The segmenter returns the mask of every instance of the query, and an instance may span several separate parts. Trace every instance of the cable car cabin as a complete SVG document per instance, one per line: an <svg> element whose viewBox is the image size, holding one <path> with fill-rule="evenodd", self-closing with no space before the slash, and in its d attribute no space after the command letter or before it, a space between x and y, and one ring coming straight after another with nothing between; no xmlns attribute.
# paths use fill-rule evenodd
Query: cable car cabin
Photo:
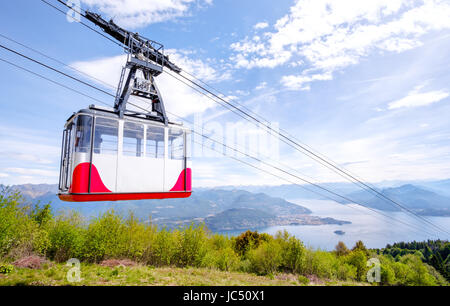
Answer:
<svg viewBox="0 0 450 306"><path fill-rule="evenodd" d="M191 173L190 162L187 157L188 149L189 130L180 125L169 123L166 127L163 123L133 116L124 115L122 120L116 112L96 108L92 106L88 109L82 110L75 114L67 121L63 135L61 166L59 188L59 198L64 201L78 202L93 201L108 201L177 198L185 198L191 196Z"/></svg>

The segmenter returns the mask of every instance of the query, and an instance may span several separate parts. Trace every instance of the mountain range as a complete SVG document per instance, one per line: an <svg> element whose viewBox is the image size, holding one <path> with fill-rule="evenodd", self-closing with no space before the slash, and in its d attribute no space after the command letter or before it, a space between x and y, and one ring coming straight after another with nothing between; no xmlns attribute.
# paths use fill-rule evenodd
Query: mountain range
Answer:
<svg viewBox="0 0 450 306"><path fill-rule="evenodd" d="M416 211L418 214L430 216L450 216L450 179L445 180L429 181L415 181L411 182L403 181L388 181L375 184L374 189L389 198L407 208ZM329 199L326 195L331 197L336 201L342 204L347 204L355 202L362 205L381 210L390 211L399 211L400 207L385 199L380 195L376 195L374 191L369 192L362 189L355 184L350 182L340 182L336 183L330 183L318 184L320 186L333 191L353 201L351 202L328 193L322 189L314 186L304 185L253 186L236 186L220 187L229 190L236 188L253 192L262 192L289 200L298 199L315 199L322 200Z"/></svg>
<svg viewBox="0 0 450 306"><path fill-rule="evenodd" d="M327 218L312 216L310 210L302 206L292 203L280 198L269 196L263 193L253 193L241 190L230 190L210 189L195 191L190 198L182 199L149 200L133 201L72 203L61 201L56 195L57 185L17 185L10 188L20 191L26 202L30 204L39 202L43 204L50 202L55 213L74 210L89 218L96 217L110 209L114 209L118 213L125 215L132 211L140 220L148 221L151 217L151 222L158 225L173 228L187 224L204 222L210 230L219 231L249 229L254 229L277 225L301 225L344 224L349 222Z"/></svg>
<svg viewBox="0 0 450 306"><path fill-rule="evenodd" d="M360 191L354 192L347 195L348 198L356 202L372 208L387 211L400 211L401 209L400 205L416 212L422 215L447 216L450 216L450 197L438 194L432 191L411 184L407 184L398 187L378 189L379 194L374 192ZM392 200L393 202L386 200L383 196L379 195L381 194ZM350 201L339 201L344 204L348 204Z"/></svg>
<svg viewBox="0 0 450 306"><path fill-rule="evenodd" d="M317 187L305 186L310 190L316 191L317 193L306 190L304 186L292 185L268 186L228 186L216 188L196 188L191 197L186 199L149 200L137 201L106 202L84 203L69 203L60 201L56 195L58 186L45 184L35 185L28 185L11 186L15 189L19 190L28 203L38 202L45 203L51 202L54 211L75 210L88 218L95 217L111 208L120 213L126 214L131 211L140 218L147 220L151 217L153 223L171 228L194 222L205 222L209 228L217 231L253 228L259 228L276 225L305 224L342 224L346 221L323 218L312 216L310 210L302 206L292 203L285 199L327 199L322 195L326 193ZM419 214L429 216L450 216L450 179L438 181L418 181L414 183L402 184L402 182L384 182L375 186L376 190L387 197L407 208ZM329 183L321 185L341 194L354 202L336 199L340 204L356 203L379 210L390 211L400 211L400 207L373 192L364 191L352 183Z"/></svg>

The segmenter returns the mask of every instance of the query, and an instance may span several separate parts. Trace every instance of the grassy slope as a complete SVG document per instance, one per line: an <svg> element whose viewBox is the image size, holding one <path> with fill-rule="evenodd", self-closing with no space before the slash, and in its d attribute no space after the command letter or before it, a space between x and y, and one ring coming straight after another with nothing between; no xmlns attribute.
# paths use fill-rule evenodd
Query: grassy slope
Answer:
<svg viewBox="0 0 450 306"><path fill-rule="evenodd" d="M0 274L0 286L19 285L53 286L68 285L107 286L123 285L138 286L203 286L205 285L216 286L296 286L301 285L296 276L289 274L278 274L273 277L257 276L252 274L233 272L226 272L208 269L198 268L174 268L170 267L158 268L154 268L145 266L123 267L110 268L97 265L90 265L82 264L81 269L81 275L82 281L78 283L69 283L66 278L67 272L70 268L62 264L50 264L39 270L35 270L23 268L14 268L13 272L7 275ZM316 281L308 285L368 285L349 282L338 282Z"/></svg>

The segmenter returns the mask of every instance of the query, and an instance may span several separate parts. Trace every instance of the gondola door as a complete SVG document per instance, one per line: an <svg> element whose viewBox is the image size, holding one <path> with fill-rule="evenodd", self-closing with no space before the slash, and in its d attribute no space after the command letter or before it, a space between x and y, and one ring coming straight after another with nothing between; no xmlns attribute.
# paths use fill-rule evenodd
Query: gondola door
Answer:
<svg viewBox="0 0 450 306"><path fill-rule="evenodd" d="M167 130L167 151L165 163L165 190L168 192L178 192L191 191L191 169L189 168L187 152L187 135L185 129L174 127L169 127Z"/></svg>
<svg viewBox="0 0 450 306"><path fill-rule="evenodd" d="M114 193L117 189L117 169L119 145L119 123L118 119L96 116L93 123L94 127L91 151L92 161L89 171L89 193Z"/></svg>
<svg viewBox="0 0 450 306"><path fill-rule="evenodd" d="M124 120L121 124L120 142L122 146L119 150L117 184L117 193L163 193L164 177L164 127L162 126L129 121Z"/></svg>

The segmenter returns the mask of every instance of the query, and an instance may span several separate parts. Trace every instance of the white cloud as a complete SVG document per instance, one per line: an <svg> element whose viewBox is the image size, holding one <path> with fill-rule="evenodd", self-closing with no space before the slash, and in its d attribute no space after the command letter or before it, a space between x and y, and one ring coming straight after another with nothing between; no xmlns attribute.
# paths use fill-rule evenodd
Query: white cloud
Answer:
<svg viewBox="0 0 450 306"><path fill-rule="evenodd" d="M0 173L0 178L4 178L9 177L9 175L5 173Z"/></svg>
<svg viewBox="0 0 450 306"><path fill-rule="evenodd" d="M255 90L259 90L263 89L267 87L267 82L262 82L257 86L256 86Z"/></svg>
<svg viewBox="0 0 450 306"><path fill-rule="evenodd" d="M441 90L432 91L426 92L419 92L424 87L421 85L412 90L408 95L398 100L392 102L388 104L388 109L409 108L424 106L432 104L440 101L446 98L450 95L447 91Z"/></svg>
<svg viewBox="0 0 450 306"><path fill-rule="evenodd" d="M198 112L202 112L209 108L215 106L215 103L205 96L201 95L191 88L187 86L168 74L164 73L156 78L156 83L160 91L167 111L181 117L187 116ZM109 57L96 60L73 63L71 66L95 78L93 81L98 83L97 78L111 85L118 84L122 67L126 62L126 56L122 56ZM166 53L170 54L170 59L178 65L201 80L211 82L218 82L229 79L231 76L228 71L220 72L211 67L207 62L190 58L189 56L192 52L170 49ZM129 99L135 104L144 105L137 98L133 97ZM189 78L191 76L185 75Z"/></svg>
<svg viewBox="0 0 450 306"><path fill-rule="evenodd" d="M254 25L254 29L258 30L267 28L270 25L266 22L260 22Z"/></svg>
<svg viewBox="0 0 450 306"><path fill-rule="evenodd" d="M208 5L212 5L212 0L127 0L81 0L82 4L86 5L90 8L108 16L121 26L131 28L143 27L149 24L171 20L188 15L189 15L191 9L195 4L200 5L204 4Z"/></svg>
<svg viewBox="0 0 450 306"><path fill-rule="evenodd" d="M422 45L421 37L431 32L450 28L450 2L440 0L377 0L371 1L349 0L298 0L290 9L289 13L277 21L274 27L276 31L270 31L263 34L261 40L256 41L248 37L230 46L234 53L231 57L237 67L250 69L255 68L273 68L286 64L292 67L302 63L309 65L308 71L301 76L316 74L330 73L358 63L361 59L377 51L388 52L403 52ZM301 90L305 86L296 86Z"/></svg>
<svg viewBox="0 0 450 306"><path fill-rule="evenodd" d="M23 168L7 168L3 171L10 173L32 176L36 175L37 176L50 177L55 178L59 176L59 171L51 170Z"/></svg>
<svg viewBox="0 0 450 306"><path fill-rule="evenodd" d="M306 75L294 76L296 75L283 76L281 80L282 85L284 85L287 89L294 90L309 90L310 88L308 84L313 81L320 80L329 80L333 79L331 73L324 73L322 74Z"/></svg>

